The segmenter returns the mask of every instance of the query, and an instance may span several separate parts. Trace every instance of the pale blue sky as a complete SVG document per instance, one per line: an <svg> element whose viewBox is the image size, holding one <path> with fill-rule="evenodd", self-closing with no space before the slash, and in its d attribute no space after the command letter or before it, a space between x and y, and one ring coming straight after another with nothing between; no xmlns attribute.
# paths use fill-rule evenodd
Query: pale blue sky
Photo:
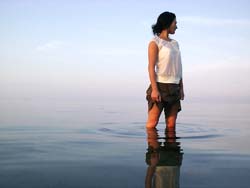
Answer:
<svg viewBox="0 0 250 188"><path fill-rule="evenodd" d="M243 99L250 99L250 89L249 85L250 75L250 24L249 1L240 0L236 1L223 0L191 1L180 0L174 1L134 1L84 0L80 1L44 0L0 0L0 86L1 90L0 97L78 97L99 96L115 98L126 97L145 98L145 90L148 86L149 82L147 70L147 49L148 41L153 37L151 27L161 12L166 11L174 12L177 17L177 27L176 34L170 36L178 41L181 49L182 57L184 86L186 99L201 97L209 98L214 97L224 97L239 96Z"/></svg>

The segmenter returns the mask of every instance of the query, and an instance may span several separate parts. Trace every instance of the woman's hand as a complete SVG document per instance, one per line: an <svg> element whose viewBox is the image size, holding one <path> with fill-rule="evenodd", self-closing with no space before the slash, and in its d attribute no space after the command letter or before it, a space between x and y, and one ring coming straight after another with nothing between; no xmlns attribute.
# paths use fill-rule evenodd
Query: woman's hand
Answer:
<svg viewBox="0 0 250 188"><path fill-rule="evenodd" d="M180 90L180 100L184 100L184 95L185 97L183 87L181 87Z"/></svg>
<svg viewBox="0 0 250 188"><path fill-rule="evenodd" d="M157 90L152 90L151 97L153 101L161 102L159 101L161 101L161 97L159 91Z"/></svg>

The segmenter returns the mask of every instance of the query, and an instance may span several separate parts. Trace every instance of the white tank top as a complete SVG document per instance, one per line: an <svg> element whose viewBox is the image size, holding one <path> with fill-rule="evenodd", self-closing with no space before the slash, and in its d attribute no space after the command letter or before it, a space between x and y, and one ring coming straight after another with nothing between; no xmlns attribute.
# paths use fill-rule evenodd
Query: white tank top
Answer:
<svg viewBox="0 0 250 188"><path fill-rule="evenodd" d="M153 41L157 44L159 50L158 52L158 56L156 64L156 71L155 69L156 75L156 80L157 82L166 83L174 83L179 84L180 80L182 77L182 68L181 55L178 43L176 40L172 39L171 41L167 41L163 39L162 39L158 36L156 35L150 40Z"/></svg>

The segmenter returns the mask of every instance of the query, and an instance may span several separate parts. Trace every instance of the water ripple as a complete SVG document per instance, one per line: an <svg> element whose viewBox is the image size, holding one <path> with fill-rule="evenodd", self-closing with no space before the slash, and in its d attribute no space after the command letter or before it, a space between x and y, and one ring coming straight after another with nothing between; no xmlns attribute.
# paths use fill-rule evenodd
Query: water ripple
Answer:
<svg viewBox="0 0 250 188"><path fill-rule="evenodd" d="M177 123L176 132L178 136L178 138L185 139L208 139L225 136L226 134L231 132L235 130L218 127L212 127L208 125L197 124L193 123ZM105 134L109 136L120 137L134 137L145 138L146 134L145 122L133 122L131 123L123 126L117 125L115 128L111 123L109 127L103 127L96 130L98 133ZM157 129L161 132L165 130L165 126L160 125L165 123L160 122L158 126L157 125ZM102 125L107 125L109 124L102 123Z"/></svg>

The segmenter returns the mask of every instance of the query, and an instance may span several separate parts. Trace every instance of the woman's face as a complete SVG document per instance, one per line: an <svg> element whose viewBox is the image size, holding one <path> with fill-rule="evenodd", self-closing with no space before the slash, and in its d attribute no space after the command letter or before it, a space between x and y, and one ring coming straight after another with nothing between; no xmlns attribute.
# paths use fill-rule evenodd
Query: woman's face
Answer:
<svg viewBox="0 0 250 188"><path fill-rule="evenodd" d="M174 34L176 29L177 29L177 23L176 18L175 18L168 29L168 31L170 34Z"/></svg>

